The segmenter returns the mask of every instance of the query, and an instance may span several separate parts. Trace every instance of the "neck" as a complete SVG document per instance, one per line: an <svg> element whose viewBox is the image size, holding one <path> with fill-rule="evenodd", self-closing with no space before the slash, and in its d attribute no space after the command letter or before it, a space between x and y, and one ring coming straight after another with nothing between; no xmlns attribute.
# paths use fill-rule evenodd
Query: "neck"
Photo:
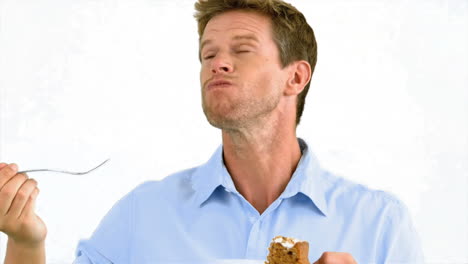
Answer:
<svg viewBox="0 0 468 264"><path fill-rule="evenodd" d="M267 129L263 126L252 128L233 131L234 130L223 130L223 147L224 161L227 168L237 189L252 206L261 214L279 197L286 187L301 157L301 151L295 133L295 123L290 126L272 126Z"/></svg>

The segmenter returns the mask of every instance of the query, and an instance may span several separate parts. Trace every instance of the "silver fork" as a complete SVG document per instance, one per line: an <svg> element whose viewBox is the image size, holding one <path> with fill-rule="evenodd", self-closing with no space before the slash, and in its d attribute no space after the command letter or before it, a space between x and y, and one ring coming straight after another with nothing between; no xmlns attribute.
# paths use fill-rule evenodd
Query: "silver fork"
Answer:
<svg viewBox="0 0 468 264"><path fill-rule="evenodd" d="M89 173L105 164L106 162L110 160L111 159L108 159L106 160L94 168L90 170L83 172L73 172L61 170L42 169L28 170L26 170L18 172L19 173L23 173L38 172L42 172L46 171L53 172L69 174L74 175L83 175Z"/></svg>

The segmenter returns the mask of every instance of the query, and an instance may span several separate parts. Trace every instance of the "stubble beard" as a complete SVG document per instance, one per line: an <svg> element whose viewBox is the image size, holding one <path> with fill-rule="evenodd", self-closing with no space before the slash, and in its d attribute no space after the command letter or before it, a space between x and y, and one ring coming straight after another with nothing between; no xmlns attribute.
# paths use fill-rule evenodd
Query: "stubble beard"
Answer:
<svg viewBox="0 0 468 264"><path fill-rule="evenodd" d="M259 98L257 99L247 96L245 100L230 101L222 105L220 104L213 104L209 105L206 101L205 96L202 94L202 108L208 122L215 127L224 130L236 130L248 128L248 127L262 125L260 121L272 113L277 108L281 96L272 94L267 97Z"/></svg>

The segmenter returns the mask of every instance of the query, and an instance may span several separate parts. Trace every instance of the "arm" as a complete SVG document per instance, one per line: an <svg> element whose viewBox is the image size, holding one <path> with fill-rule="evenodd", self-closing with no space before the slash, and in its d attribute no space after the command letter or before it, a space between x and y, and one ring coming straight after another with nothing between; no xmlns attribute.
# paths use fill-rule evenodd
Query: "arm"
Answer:
<svg viewBox="0 0 468 264"><path fill-rule="evenodd" d="M130 192L117 202L112 207L103 218L89 239L80 241L76 250L76 258L74 263L80 264L83 263L100 263L104 264L119 263L131 263L130 255L131 255L132 236L133 232L132 225L132 218L134 214L133 207L133 192Z"/></svg>
<svg viewBox="0 0 468 264"><path fill-rule="evenodd" d="M410 263L414 264L419 263L424 263L423 251L422 251L420 238L414 227L407 207L402 203L400 201L393 203L389 209L385 226L381 234L381 241L379 247L379 251L377 255L377 259L378 263Z"/></svg>
<svg viewBox="0 0 468 264"><path fill-rule="evenodd" d="M45 263L45 247L44 242L32 247L27 246L15 243L12 239L8 239L6 255L4 264L34 263L42 264Z"/></svg>

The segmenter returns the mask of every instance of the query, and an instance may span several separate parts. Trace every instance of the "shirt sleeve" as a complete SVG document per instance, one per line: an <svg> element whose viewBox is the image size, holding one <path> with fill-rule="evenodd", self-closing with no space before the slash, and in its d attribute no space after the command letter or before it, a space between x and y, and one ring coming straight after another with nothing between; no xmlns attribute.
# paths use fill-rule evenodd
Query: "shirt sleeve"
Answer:
<svg viewBox="0 0 468 264"><path fill-rule="evenodd" d="M382 235L382 247L380 251L380 257L378 263L393 264L424 264L424 258L421 246L420 238L413 225L408 209L403 203L397 201L390 204L388 217Z"/></svg>
<svg viewBox="0 0 468 264"><path fill-rule="evenodd" d="M86 240L81 240L78 245L76 251L76 258L73 264L98 264L130 263L130 254L132 238L131 236L132 232L133 203L133 192L130 192L116 203L108 212L101 221L97 228L92 235L90 239Z"/></svg>

